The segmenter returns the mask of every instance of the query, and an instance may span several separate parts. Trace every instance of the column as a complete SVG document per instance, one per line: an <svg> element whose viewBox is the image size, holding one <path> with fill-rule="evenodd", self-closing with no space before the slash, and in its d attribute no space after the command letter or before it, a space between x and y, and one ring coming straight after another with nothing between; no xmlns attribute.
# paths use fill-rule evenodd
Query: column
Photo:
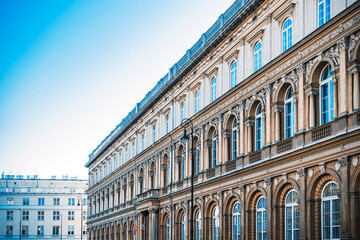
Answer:
<svg viewBox="0 0 360 240"><path fill-rule="evenodd" d="M224 153L224 149L220 146L223 146L223 136L221 136L223 133L223 120L221 116L218 116L218 128L217 145L217 160L218 164L222 164L224 161L224 157L223 159Z"/></svg>
<svg viewBox="0 0 360 240"><path fill-rule="evenodd" d="M251 134L252 126L253 124L249 122L249 119L247 123L246 122L247 132L247 153L253 152L252 151L252 132Z"/></svg>
<svg viewBox="0 0 360 240"><path fill-rule="evenodd" d="M303 240L308 239L307 234L307 230L306 213L306 190L307 192L306 185L306 170L304 169L299 169L297 173L295 173L299 176L297 181L299 185L300 191L298 194L299 198L299 239Z"/></svg>
<svg viewBox="0 0 360 240"><path fill-rule="evenodd" d="M295 116L298 121L298 132L304 131L305 129L305 124L304 126L305 120L305 113L304 108L305 104L304 93L304 83L305 79L304 68L303 63L296 68L296 73L298 74L299 80L298 100L300 102L296 105L298 106L297 111L295 111Z"/></svg>
<svg viewBox="0 0 360 240"><path fill-rule="evenodd" d="M271 123L271 99L272 87L273 86L269 85L265 88L266 98L266 125L266 138L265 145L267 145L271 144L271 127L270 129Z"/></svg>
<svg viewBox="0 0 360 240"><path fill-rule="evenodd" d="M349 219L350 213L350 203L349 194L350 176L349 172L350 164L347 156L343 156L338 160L336 164L340 167L338 171L341 179L340 186L341 195L340 202L340 213L341 211L340 220L341 223L340 228L340 238L343 239L350 239L350 217ZM351 220L355 222L355 219Z"/></svg>
<svg viewBox="0 0 360 240"><path fill-rule="evenodd" d="M360 88L359 77L359 73L358 69L355 69L353 72L353 108L354 110L358 110L360 107Z"/></svg>
<svg viewBox="0 0 360 240"><path fill-rule="evenodd" d="M275 114L275 123L276 121L275 128L275 142L281 141L280 140L280 132L281 128L280 121L281 123L280 114L281 110L278 108L277 108L274 110Z"/></svg>
<svg viewBox="0 0 360 240"><path fill-rule="evenodd" d="M224 131L223 136L223 143L224 155L223 153L224 158L224 162L226 162L232 159L232 157L228 158L230 157L228 156L232 153L231 150L229 155L229 140L231 135L231 134L226 131Z"/></svg>
<svg viewBox="0 0 360 240"><path fill-rule="evenodd" d="M334 107L338 104L339 109L337 110L338 115L336 116L341 116L345 114L347 114L348 104L348 97L347 93L348 91L347 70L347 50L346 52L347 46L347 42L344 37L337 43L337 47L338 47L340 52L339 69L339 79L338 90L338 95L337 93L336 95L334 91L334 97L338 96L338 102L335 101ZM336 89L334 85L334 90ZM336 115L336 111L334 111L335 113Z"/></svg>
<svg viewBox="0 0 360 240"><path fill-rule="evenodd" d="M267 212L267 231L266 236L267 234L267 239L269 240L273 239L272 230L272 225L273 221L271 221L272 217L272 180L270 179L267 180L271 180L266 183L266 188L265 190L267 194L266 198Z"/></svg>
<svg viewBox="0 0 360 240"><path fill-rule="evenodd" d="M150 228L151 236L151 240L158 240L158 230L157 226L158 228L157 219L157 214L158 210L153 208L150 209L151 225L151 230Z"/></svg>
<svg viewBox="0 0 360 240"><path fill-rule="evenodd" d="M294 133L295 135L298 131L298 100L297 96L295 97L294 98L294 114L295 112L294 116L295 114L294 123Z"/></svg>
<svg viewBox="0 0 360 240"><path fill-rule="evenodd" d="M315 92L311 91L308 94L309 98L310 96L309 107L309 114L308 112L309 120L309 128L311 128L315 127L315 116L316 118L315 113Z"/></svg>
<svg viewBox="0 0 360 240"><path fill-rule="evenodd" d="M239 151L239 155L243 155L244 153L244 120L244 107L243 103L241 103L240 110L240 119L238 123L239 135L238 148L237 148Z"/></svg>

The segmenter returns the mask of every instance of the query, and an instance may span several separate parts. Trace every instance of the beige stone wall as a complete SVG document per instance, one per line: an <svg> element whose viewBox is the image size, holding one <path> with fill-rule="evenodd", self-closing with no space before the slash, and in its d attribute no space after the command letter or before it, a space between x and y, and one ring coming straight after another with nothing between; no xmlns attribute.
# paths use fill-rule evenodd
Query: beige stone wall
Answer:
<svg viewBox="0 0 360 240"><path fill-rule="evenodd" d="M345 239L351 236L354 240L360 236L357 230L359 201L358 197L360 136L360 109L358 63L360 55L359 47L360 11L360 2L332 1L331 20L322 27L318 27L316 0L303 1L266 1L256 8L191 71L143 117L89 167L90 179L89 197L90 209L89 226L92 240L105 236L123 239L124 235L132 236L130 225L145 226L145 230L136 235L136 239L165 239L166 217L171 218L171 232L173 239L180 239L181 214L186 213L186 240L190 233L189 229L191 170L190 152L191 146L180 142L183 130L180 126L180 105L184 100L186 108L186 117L190 117L194 126L194 136L197 140L196 147L200 151L199 172L194 176L196 205L202 216L202 239L210 239L212 231L211 216L212 209L217 205L220 211L220 239L231 239L231 217L230 210L237 199L241 205L241 228L243 239L255 239L255 202L263 195L267 201L267 239L284 239L284 197L293 188L299 193L300 223L300 238L305 239L321 239L321 192L326 183L333 181L337 183L341 192L341 236ZM332 67L331 81L334 86L334 119L323 125L320 120L320 76L327 65ZM286 89L293 88L295 118L294 123L294 136L285 139L284 118L284 101ZM293 47L282 54L281 41L282 24L289 17L293 22ZM120 157L128 143L139 142L143 133L146 137L145 149L140 151L138 143L136 154L120 165ZM262 148L255 150L255 115L259 103L263 110ZM258 41L262 42L263 55L262 68L254 73L253 48ZM238 84L230 90L230 66L235 59L238 64ZM232 159L232 124L235 118L237 122L237 157ZM211 81L215 76L217 80L217 99L211 103ZM200 113L194 113L194 93L200 91ZM212 166L213 139L217 146L216 166ZM170 132L166 134L164 124L166 114L170 114ZM157 123L157 142L151 143L152 128Z"/></svg>

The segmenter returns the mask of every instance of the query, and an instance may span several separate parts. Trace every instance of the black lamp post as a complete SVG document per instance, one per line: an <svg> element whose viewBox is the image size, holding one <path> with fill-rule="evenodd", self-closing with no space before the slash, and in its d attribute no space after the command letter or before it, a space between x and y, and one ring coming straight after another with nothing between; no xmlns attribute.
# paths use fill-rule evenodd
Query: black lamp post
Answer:
<svg viewBox="0 0 360 240"><path fill-rule="evenodd" d="M181 123L181 125L184 129L184 134L182 138L181 136L181 140L184 142L186 142L190 140L191 148L191 194L191 202L190 209L191 207L190 226L190 240L193 240L193 214L194 216L193 210L194 212L193 205L193 201L194 195L193 197L194 189L194 181L193 183L194 175L194 162L193 143L193 124L191 120L189 119L183 119ZM190 130L190 138L186 133L186 129Z"/></svg>
<svg viewBox="0 0 360 240"><path fill-rule="evenodd" d="M81 240L82 240L83 232L83 199L80 195L79 197L77 197L78 202L77 206L81 206L81 225L80 232Z"/></svg>

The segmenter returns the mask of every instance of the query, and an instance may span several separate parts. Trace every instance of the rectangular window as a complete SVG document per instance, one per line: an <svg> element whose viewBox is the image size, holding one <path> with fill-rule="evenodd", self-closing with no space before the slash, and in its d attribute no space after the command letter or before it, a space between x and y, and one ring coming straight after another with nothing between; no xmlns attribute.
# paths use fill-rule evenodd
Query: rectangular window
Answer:
<svg viewBox="0 0 360 240"><path fill-rule="evenodd" d="M53 205L60 205L60 198L53 198Z"/></svg>
<svg viewBox="0 0 360 240"><path fill-rule="evenodd" d="M39 221L43 221L44 219L44 211L38 211L38 216L37 220Z"/></svg>
<svg viewBox="0 0 360 240"><path fill-rule="evenodd" d="M86 206L87 204L87 199L85 197L83 200L83 205Z"/></svg>
<svg viewBox="0 0 360 240"><path fill-rule="evenodd" d="M29 220L29 211L22 211L22 220L26 221Z"/></svg>
<svg viewBox="0 0 360 240"><path fill-rule="evenodd" d="M68 235L74 235L74 226L68 226Z"/></svg>
<svg viewBox="0 0 360 240"><path fill-rule="evenodd" d="M12 236L13 234L13 226L6 226L6 235L8 236Z"/></svg>
<svg viewBox="0 0 360 240"><path fill-rule="evenodd" d="M14 198L12 197L8 197L7 200L7 205L14 205Z"/></svg>
<svg viewBox="0 0 360 240"><path fill-rule="evenodd" d="M52 234L58 236L60 232L60 227L58 226L53 226L53 229Z"/></svg>
<svg viewBox="0 0 360 240"><path fill-rule="evenodd" d="M44 236L44 226L37 226L37 235L40 236Z"/></svg>
<svg viewBox="0 0 360 240"><path fill-rule="evenodd" d="M28 235L29 227L24 225L21 227L21 234L25 236L27 236Z"/></svg>
<svg viewBox="0 0 360 240"><path fill-rule="evenodd" d="M43 198L38 198L38 205L40 206L44 205L45 199Z"/></svg>
<svg viewBox="0 0 360 240"><path fill-rule="evenodd" d="M8 221L12 221L13 219L13 211L7 211L7 216L6 220Z"/></svg>
<svg viewBox="0 0 360 240"><path fill-rule="evenodd" d="M68 201L68 205L74 206L75 204L75 198L69 198Z"/></svg>
<svg viewBox="0 0 360 240"><path fill-rule="evenodd" d="M23 205L29 205L29 198L23 198Z"/></svg>
<svg viewBox="0 0 360 240"><path fill-rule="evenodd" d="M60 212L58 211L53 211L53 220L60 220Z"/></svg>
<svg viewBox="0 0 360 240"><path fill-rule="evenodd" d="M68 211L68 220L74 220L74 211Z"/></svg>
<svg viewBox="0 0 360 240"><path fill-rule="evenodd" d="M86 226L83 226L82 234L85 235L86 235L87 230L86 232Z"/></svg>

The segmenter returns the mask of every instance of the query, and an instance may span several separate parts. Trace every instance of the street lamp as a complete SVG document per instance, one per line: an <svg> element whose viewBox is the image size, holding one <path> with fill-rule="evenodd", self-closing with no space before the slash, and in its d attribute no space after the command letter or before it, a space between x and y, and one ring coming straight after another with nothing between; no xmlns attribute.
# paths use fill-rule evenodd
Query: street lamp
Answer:
<svg viewBox="0 0 360 240"><path fill-rule="evenodd" d="M190 240L193 240L193 214L194 216L193 210L194 212L193 206L193 202L194 198L193 194L194 190L194 161L193 142L193 124L191 120L189 119L183 119L181 123L181 125L184 129L184 134L182 138L181 136L181 140L184 142L186 142L190 140L191 148L191 194L191 202L190 209L191 207L190 226ZM186 132L187 128L190 132L190 138L186 133Z"/></svg>
<svg viewBox="0 0 360 240"><path fill-rule="evenodd" d="M77 198L78 202L77 206L81 206L81 226L80 230L81 240L82 240L83 230L83 204L84 202L82 197L80 196L78 197Z"/></svg>

